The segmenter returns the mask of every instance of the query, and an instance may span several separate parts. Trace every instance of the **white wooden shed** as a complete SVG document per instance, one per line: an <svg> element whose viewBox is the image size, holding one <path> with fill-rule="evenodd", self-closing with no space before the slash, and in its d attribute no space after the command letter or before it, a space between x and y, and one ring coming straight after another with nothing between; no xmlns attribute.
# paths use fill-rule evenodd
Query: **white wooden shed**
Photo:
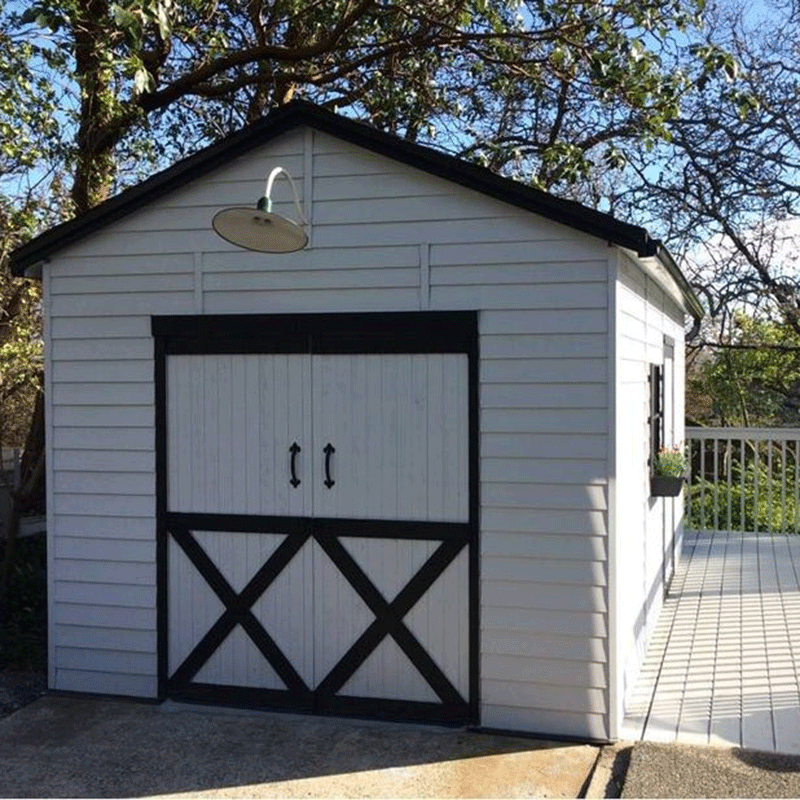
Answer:
<svg viewBox="0 0 800 800"><path fill-rule="evenodd" d="M649 457L655 441L680 442L683 434L683 318L703 311L669 253L643 230L299 101L24 245L13 254L13 271L43 280L46 355L49 626L49 685L52 690L250 705L312 712L415 719L605 741L619 736L624 706L677 555L681 533L681 500L650 496ZM210 219L223 206L248 204L261 194L265 173L279 163L297 180L311 242L296 254L266 255L235 248L214 234Z"/></svg>

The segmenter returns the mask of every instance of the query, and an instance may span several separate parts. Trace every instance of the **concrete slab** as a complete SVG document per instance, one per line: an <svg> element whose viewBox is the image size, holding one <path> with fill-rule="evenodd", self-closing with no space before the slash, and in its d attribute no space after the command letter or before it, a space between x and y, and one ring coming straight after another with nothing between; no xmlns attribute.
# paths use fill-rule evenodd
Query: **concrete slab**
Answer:
<svg viewBox="0 0 800 800"><path fill-rule="evenodd" d="M453 729L165 705L159 706L89 698L44 697L0 721L0 797L183 796L311 797L328 796L359 797L577 797L585 788L599 752L597 747L466 732Z"/></svg>

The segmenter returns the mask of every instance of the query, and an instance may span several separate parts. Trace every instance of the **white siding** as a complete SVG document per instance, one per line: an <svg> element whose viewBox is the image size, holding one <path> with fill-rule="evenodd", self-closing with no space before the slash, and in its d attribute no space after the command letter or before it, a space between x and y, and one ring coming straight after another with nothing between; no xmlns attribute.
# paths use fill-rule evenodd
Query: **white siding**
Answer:
<svg viewBox="0 0 800 800"><path fill-rule="evenodd" d="M617 368L616 393L617 533L617 620L618 698L624 704L626 694L635 683L649 636L655 624L663 602L664 572L669 580L672 540L674 535L676 553L680 552L682 498L650 497L648 460L650 444L649 426L649 364L664 364L665 353L664 336L675 340L673 384L665 389L672 393L673 402L667 402L666 444L682 444L684 424L684 314L660 286L628 256L620 258L616 282Z"/></svg>
<svg viewBox="0 0 800 800"><path fill-rule="evenodd" d="M492 246L431 248L432 307L444 307L445 298L453 297L459 306L484 308L480 318L481 632L481 724L490 727L580 736L607 737L606 579L607 497L606 490L607 428L606 399L606 248L575 237L563 241ZM475 276L491 281L485 266L500 258L518 263L498 265L500 288L478 285ZM452 262L458 257L462 263L459 271ZM452 291L459 277L463 285Z"/></svg>
<svg viewBox="0 0 800 800"><path fill-rule="evenodd" d="M153 342L150 333L150 313L192 311L192 258L190 254L167 255L163 260L140 254L133 246L125 256L101 257L91 252L59 259L49 281L50 298L46 305L50 338L48 468L52 611L51 621L51 686L58 689L153 697L157 687L155 578ZM95 237L101 243L114 237Z"/></svg>
<svg viewBox="0 0 800 800"><path fill-rule="evenodd" d="M154 696L156 684L153 412L151 314L480 309L481 671L481 722L484 726L580 736L608 736L607 593L608 511L606 471L608 454L607 367L607 244L588 236L325 135L292 132L66 249L44 269L53 280L48 316L53 361L50 419L54 604L54 687ZM214 235L208 223L218 207L248 202L261 193L265 165L278 162L292 172L312 220L312 248L288 256L267 256L236 250ZM278 182L275 197L289 199L290 191ZM280 201L276 209L291 216L291 205ZM448 668L464 681L461 663ZM306 163L313 165L313 176L302 174Z"/></svg>

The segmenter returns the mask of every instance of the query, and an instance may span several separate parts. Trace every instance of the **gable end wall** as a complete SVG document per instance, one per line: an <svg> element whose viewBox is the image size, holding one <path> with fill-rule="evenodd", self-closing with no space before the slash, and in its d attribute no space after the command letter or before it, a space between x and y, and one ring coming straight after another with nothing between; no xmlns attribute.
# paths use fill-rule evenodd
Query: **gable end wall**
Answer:
<svg viewBox="0 0 800 800"><path fill-rule="evenodd" d="M487 727L599 738L608 736L607 489L608 433L608 247L602 242L328 136L297 130L63 251L44 271L47 348L50 629L50 688L149 697L156 695L155 520L153 353L149 316L156 314L338 312L479 309L480 354L481 628L481 724ZM261 256L229 247L210 230L210 219L220 207L251 202L263 191L263 172L278 162L294 176L312 224L310 249L286 257ZM292 217L292 207L281 202L277 210ZM278 182L275 197L291 196Z"/></svg>

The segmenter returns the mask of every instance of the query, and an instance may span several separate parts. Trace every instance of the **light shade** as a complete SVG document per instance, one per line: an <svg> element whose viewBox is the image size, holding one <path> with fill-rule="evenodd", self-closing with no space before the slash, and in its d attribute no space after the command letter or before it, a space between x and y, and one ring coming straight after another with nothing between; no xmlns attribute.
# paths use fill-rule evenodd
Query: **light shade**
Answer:
<svg viewBox="0 0 800 800"><path fill-rule="evenodd" d="M279 166L274 168L268 176L264 196L260 198L255 208L233 207L222 210L214 216L212 223L215 232L228 242L251 251L270 253L287 253L302 249L308 242L308 236L299 224L281 215L272 212L271 192L274 181L280 174L284 174L291 187L295 206L300 221L306 222L300 207L297 191L293 180L286 170Z"/></svg>
<svg viewBox="0 0 800 800"><path fill-rule="evenodd" d="M249 207L231 207L218 212L213 218L212 225L217 234L230 243L252 251L271 253L287 253L302 249L308 242L308 237L301 227L291 220L278 214Z"/></svg>

